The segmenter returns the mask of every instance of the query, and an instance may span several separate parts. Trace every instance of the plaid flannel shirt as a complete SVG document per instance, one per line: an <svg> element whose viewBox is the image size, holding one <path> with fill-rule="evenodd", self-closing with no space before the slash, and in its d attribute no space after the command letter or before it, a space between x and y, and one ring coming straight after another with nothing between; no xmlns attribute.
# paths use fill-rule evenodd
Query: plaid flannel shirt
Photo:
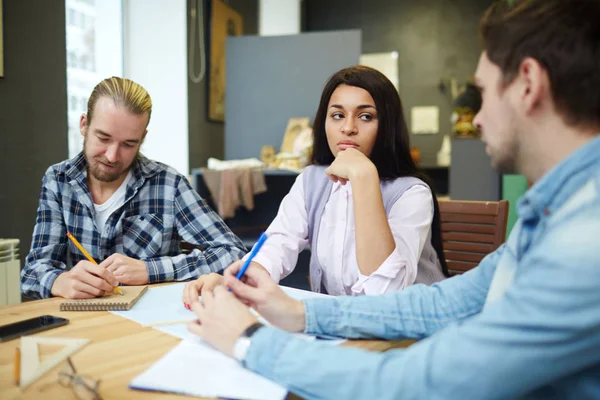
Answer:
<svg viewBox="0 0 600 400"><path fill-rule="evenodd" d="M87 185L87 163L82 152L74 158L52 166L45 172L31 247L21 274L21 292L28 297L41 298L50 297L53 284L58 275L85 258L77 248L68 240L66 233L71 232L96 261L100 262L116 252L146 262L150 283L166 281L180 281L195 278L202 274L219 271L244 255L246 250L239 238L235 236L221 219L192 188L186 178L168 166L140 156L132 168L133 177L126 188L125 203L108 218L104 230L100 232L95 222L95 210L90 192ZM191 243L204 250L195 249L189 254L181 254L181 240Z"/></svg>

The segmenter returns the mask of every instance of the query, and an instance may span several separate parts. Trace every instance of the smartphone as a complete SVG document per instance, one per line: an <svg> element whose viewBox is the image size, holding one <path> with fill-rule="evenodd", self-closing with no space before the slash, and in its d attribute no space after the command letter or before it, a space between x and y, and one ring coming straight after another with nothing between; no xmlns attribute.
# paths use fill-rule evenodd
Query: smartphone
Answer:
<svg viewBox="0 0 600 400"><path fill-rule="evenodd" d="M42 316L29 319L6 325L0 326L0 342L4 342L27 335L62 326L68 324L69 320L64 318L47 315Z"/></svg>

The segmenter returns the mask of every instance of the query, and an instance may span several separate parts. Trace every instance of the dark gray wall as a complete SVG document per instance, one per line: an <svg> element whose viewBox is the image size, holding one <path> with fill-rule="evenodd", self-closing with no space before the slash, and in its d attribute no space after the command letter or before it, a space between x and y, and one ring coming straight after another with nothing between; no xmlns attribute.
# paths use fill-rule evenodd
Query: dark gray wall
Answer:
<svg viewBox="0 0 600 400"><path fill-rule="evenodd" d="M188 75L189 143L189 163L190 169L205 166L208 157L216 157L222 159L224 155L224 122L212 122L207 119L207 93L209 60L207 59L207 69L205 77L201 82L197 84L191 81ZM224 2L242 15L245 35L258 34L258 0L230 0ZM209 5L212 0L204 0L204 21L207 58L209 49L208 45L209 39ZM188 0L188 28L190 24L190 12L191 4L196 0ZM199 50L196 44L195 60L199 61ZM201 63L197 62L198 68ZM188 44L190 39L188 36Z"/></svg>
<svg viewBox="0 0 600 400"><path fill-rule="evenodd" d="M412 145L420 147L423 164L436 164L436 154L440 147L443 134L451 130L450 120L451 110L449 96L441 93L438 87L441 78L455 77L462 82L473 74L481 49L477 28L481 16L492 0L304 0L303 25L306 31L317 31L347 29L362 29L362 53L388 52L395 51L399 52L399 90L407 120L410 127L410 108L419 105L436 105L440 107L440 135L413 135Z"/></svg>
<svg viewBox="0 0 600 400"><path fill-rule="evenodd" d="M339 69L357 63L361 52L361 34L359 30L318 33L306 33L298 35L274 36L230 37L227 42L227 83L225 141L225 158L230 159L259 157L262 145L272 145L279 151L288 121L291 117L308 117L312 122L326 80Z"/></svg>
<svg viewBox="0 0 600 400"><path fill-rule="evenodd" d="M65 35L65 1L29 0L4 0L3 14L4 64L4 77L0 79L0 237L15 237L21 240L21 259L24 259L29 250L43 174L50 165L67 158L66 40Z"/></svg>

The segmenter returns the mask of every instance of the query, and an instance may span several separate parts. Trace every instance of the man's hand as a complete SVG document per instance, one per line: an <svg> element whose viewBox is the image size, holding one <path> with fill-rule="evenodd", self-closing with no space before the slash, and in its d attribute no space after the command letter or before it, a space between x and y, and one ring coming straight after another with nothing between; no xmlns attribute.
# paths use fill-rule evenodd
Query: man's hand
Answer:
<svg viewBox="0 0 600 400"><path fill-rule="evenodd" d="M264 318L274 325L282 329L292 332L299 332L304 330L305 326L305 312L303 303L292 298L286 295L283 291L271 278L266 270L251 264L240 281L235 277L242 265L242 260L234 263L224 271L224 285L232 290L233 294L239 299L256 310Z"/></svg>
<svg viewBox="0 0 600 400"><path fill-rule="evenodd" d="M258 321L256 317L249 311L248 307L243 304L230 292L222 286L216 286L213 291L203 293L202 302L194 302L191 307L198 317L198 321L189 324L188 329L227 355L232 356L235 342L249 326Z"/></svg>
<svg viewBox="0 0 600 400"><path fill-rule="evenodd" d="M98 297L111 292L118 282L112 272L100 266L86 260L82 260L70 270L59 275L56 279L51 289L52 296L58 296L70 299L82 299Z"/></svg>
<svg viewBox="0 0 600 400"><path fill-rule="evenodd" d="M149 283L149 277L145 261L133 259L122 254L115 253L103 261L99 266L108 269L120 283L127 285L143 285Z"/></svg>
<svg viewBox="0 0 600 400"><path fill-rule="evenodd" d="M183 292L183 302L185 307L189 309L193 303L198 303L198 295L203 295L207 292L212 292L216 286L223 284L223 276L215 273L211 273L209 274L203 275L193 281L186 283Z"/></svg>

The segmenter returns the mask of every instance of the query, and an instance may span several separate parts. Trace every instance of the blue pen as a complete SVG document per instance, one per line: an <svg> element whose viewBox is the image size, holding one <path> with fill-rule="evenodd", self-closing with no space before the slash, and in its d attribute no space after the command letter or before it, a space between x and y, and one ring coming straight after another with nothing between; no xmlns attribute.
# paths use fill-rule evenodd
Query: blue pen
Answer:
<svg viewBox="0 0 600 400"><path fill-rule="evenodd" d="M258 240L256 244L253 248L249 256L238 273L236 277L238 280L241 279L245 272L256 255L268 237L266 233L262 233Z"/></svg>

